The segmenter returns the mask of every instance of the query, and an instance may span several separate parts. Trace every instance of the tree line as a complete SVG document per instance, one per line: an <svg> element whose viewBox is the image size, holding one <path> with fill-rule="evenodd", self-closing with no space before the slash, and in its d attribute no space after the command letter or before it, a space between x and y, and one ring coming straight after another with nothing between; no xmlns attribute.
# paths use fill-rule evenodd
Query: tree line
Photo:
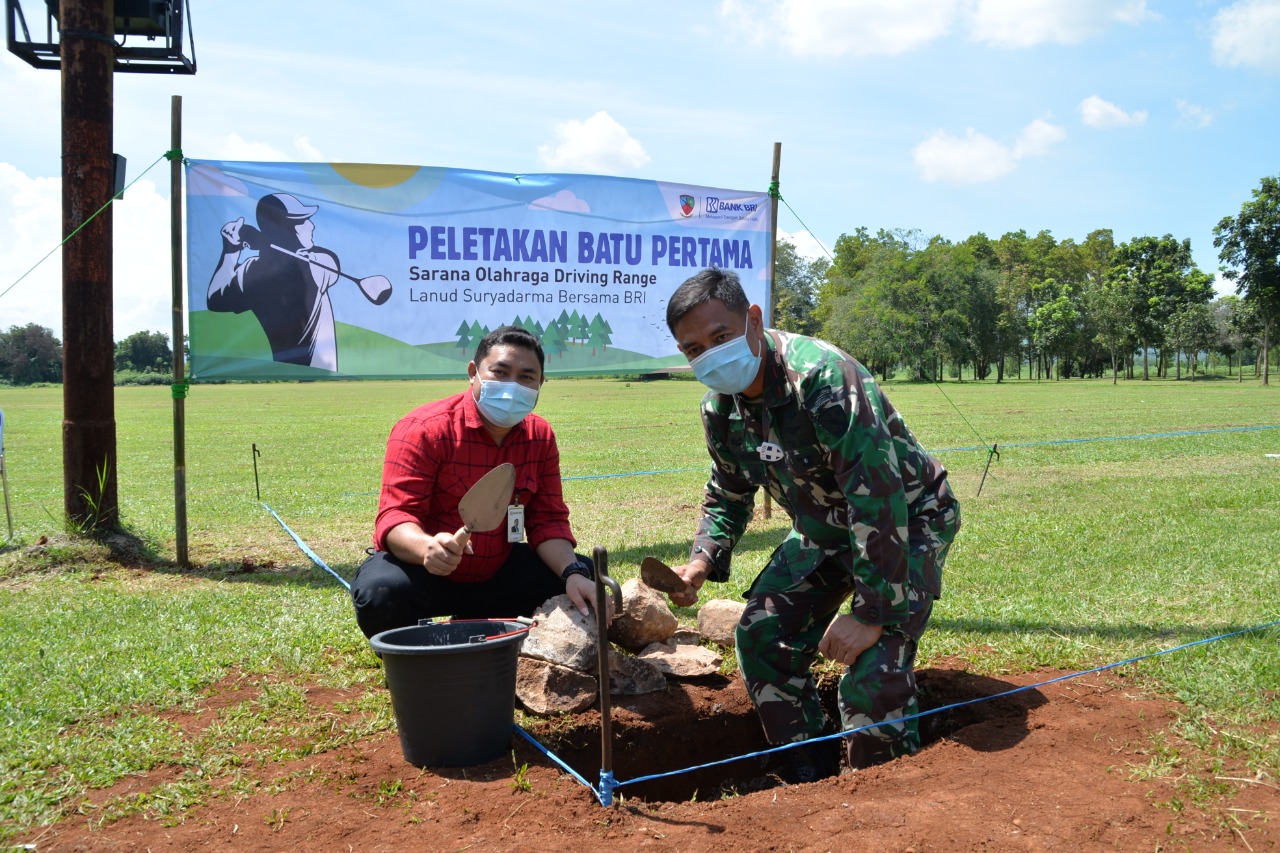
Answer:
<svg viewBox="0 0 1280 853"><path fill-rule="evenodd" d="M1118 377L1182 376L1183 366L1193 377L1203 353L1219 353L1239 370L1247 358L1267 383L1275 322L1280 315L1280 178L1265 178L1238 215L1224 217L1213 230L1224 276L1237 284L1237 294L1215 299L1214 276L1196 267L1187 238L1143 236L1117 244L1110 229L1096 229L1080 241L1018 231L993 239L980 232L958 243L912 230L858 230L837 239L833 260L804 261L789 243L780 243L776 255L773 322L778 328L822 337L842 347L884 378L906 369L908 377L941 381L944 377L1004 380L1007 372L1031 378Z"/></svg>
<svg viewBox="0 0 1280 853"><path fill-rule="evenodd" d="M15 385L26 385L38 383L61 383L63 375L63 361L62 344L50 328L31 323L24 326L12 326L6 331L0 331L0 381ZM115 344L114 367L118 377L122 374L153 374L159 377L172 371L172 353L167 336L159 332L137 332Z"/></svg>

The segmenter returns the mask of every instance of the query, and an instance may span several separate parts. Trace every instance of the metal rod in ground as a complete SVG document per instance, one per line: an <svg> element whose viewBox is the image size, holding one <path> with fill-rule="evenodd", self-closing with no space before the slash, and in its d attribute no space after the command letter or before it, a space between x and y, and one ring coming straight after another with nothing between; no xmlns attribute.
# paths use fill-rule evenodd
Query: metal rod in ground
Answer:
<svg viewBox="0 0 1280 853"><path fill-rule="evenodd" d="M622 604L621 591L617 581L608 576L608 558L606 548L597 545L593 550L596 591L595 610L598 632L598 673L601 723L601 770L598 796L602 805L607 807L613 805L613 790L615 786L612 771L612 741L608 627L609 623L606 584L613 595L617 611L621 614Z"/></svg>
<svg viewBox="0 0 1280 853"><path fill-rule="evenodd" d="M255 487L255 493L258 500L261 501L257 461L258 458L261 454L256 445L256 443L252 443L252 452Z"/></svg>
<svg viewBox="0 0 1280 853"><path fill-rule="evenodd" d="M10 498L9 487L7 479L7 470L5 464L5 458L1 449L0 452L0 481L3 485L3 492L8 530L8 539L12 540L14 537L13 524L10 505ZM0 416L0 421L2 421L2 416Z"/></svg>
<svg viewBox="0 0 1280 853"><path fill-rule="evenodd" d="M977 492L977 496L980 496L989 469L993 458L997 460L1001 457L997 450L998 445L994 443L990 449L988 458Z"/></svg>
<svg viewBox="0 0 1280 853"><path fill-rule="evenodd" d="M8 540L12 540L14 535L10 503L9 489L7 479L7 471L5 465L4 440L3 441L4 425L4 417L3 410L0 410L0 481L3 485L3 493L6 515L8 526Z"/></svg>

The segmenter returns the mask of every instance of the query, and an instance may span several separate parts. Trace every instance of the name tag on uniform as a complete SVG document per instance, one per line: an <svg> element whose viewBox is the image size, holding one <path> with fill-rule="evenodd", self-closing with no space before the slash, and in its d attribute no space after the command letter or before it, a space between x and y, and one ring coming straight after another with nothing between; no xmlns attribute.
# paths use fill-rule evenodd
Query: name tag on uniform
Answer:
<svg viewBox="0 0 1280 853"><path fill-rule="evenodd" d="M517 504L513 504L508 506L507 519L507 525L508 541L512 543L522 542L524 540L525 528L525 517L524 506Z"/></svg>

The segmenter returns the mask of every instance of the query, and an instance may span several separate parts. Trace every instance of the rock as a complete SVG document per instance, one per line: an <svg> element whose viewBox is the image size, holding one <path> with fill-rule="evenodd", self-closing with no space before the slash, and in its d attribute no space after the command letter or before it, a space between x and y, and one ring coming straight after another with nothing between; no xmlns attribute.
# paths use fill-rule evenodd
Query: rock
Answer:
<svg viewBox="0 0 1280 853"><path fill-rule="evenodd" d="M714 599L703 604L698 613L698 630L702 637L723 646L731 648L735 645L734 632L745 608L745 602L737 602L725 599Z"/></svg>
<svg viewBox="0 0 1280 853"><path fill-rule="evenodd" d="M609 639L618 645L631 650L640 650L653 643L664 643L673 635L679 623L671 612L664 596L636 579L625 581L622 587L623 612L617 615L608 632Z"/></svg>
<svg viewBox="0 0 1280 853"><path fill-rule="evenodd" d="M702 636L697 629L690 627L682 626L669 638L668 643L674 645L700 645L702 641Z"/></svg>
<svg viewBox="0 0 1280 853"><path fill-rule="evenodd" d="M718 673L722 659L720 655L702 646L676 645L654 643L644 649L637 657L652 664L667 675L678 678L694 678Z"/></svg>
<svg viewBox="0 0 1280 853"><path fill-rule="evenodd" d="M579 712L591 706L598 694L598 682L596 678L581 672L543 660L522 655L518 661L516 685L516 696L524 707L532 713L541 715Z"/></svg>
<svg viewBox="0 0 1280 853"><path fill-rule="evenodd" d="M609 651L609 665L610 693L621 695L637 695L664 690L668 684L662 671L652 663L624 653L612 648Z"/></svg>
<svg viewBox="0 0 1280 853"><path fill-rule="evenodd" d="M530 629L522 646L521 654L582 671L594 670L597 653L597 629L594 613L584 617L571 603L567 595L559 595L548 600L532 616L537 624Z"/></svg>

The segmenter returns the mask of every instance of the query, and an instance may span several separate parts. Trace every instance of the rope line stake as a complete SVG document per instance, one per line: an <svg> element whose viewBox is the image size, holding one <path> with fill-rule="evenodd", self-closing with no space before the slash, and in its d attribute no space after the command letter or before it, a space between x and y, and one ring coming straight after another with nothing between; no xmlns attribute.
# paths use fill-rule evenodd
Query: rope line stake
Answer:
<svg viewBox="0 0 1280 853"><path fill-rule="evenodd" d="M979 487L977 491L977 496L980 497L985 480L993 459L999 462L1000 455L997 449L998 445L994 443L989 450L987 462L983 472Z"/></svg>
<svg viewBox="0 0 1280 853"><path fill-rule="evenodd" d="M261 501L258 470L257 459L262 455L258 449L256 443L252 443L252 454L255 488L255 492L257 500Z"/></svg>

